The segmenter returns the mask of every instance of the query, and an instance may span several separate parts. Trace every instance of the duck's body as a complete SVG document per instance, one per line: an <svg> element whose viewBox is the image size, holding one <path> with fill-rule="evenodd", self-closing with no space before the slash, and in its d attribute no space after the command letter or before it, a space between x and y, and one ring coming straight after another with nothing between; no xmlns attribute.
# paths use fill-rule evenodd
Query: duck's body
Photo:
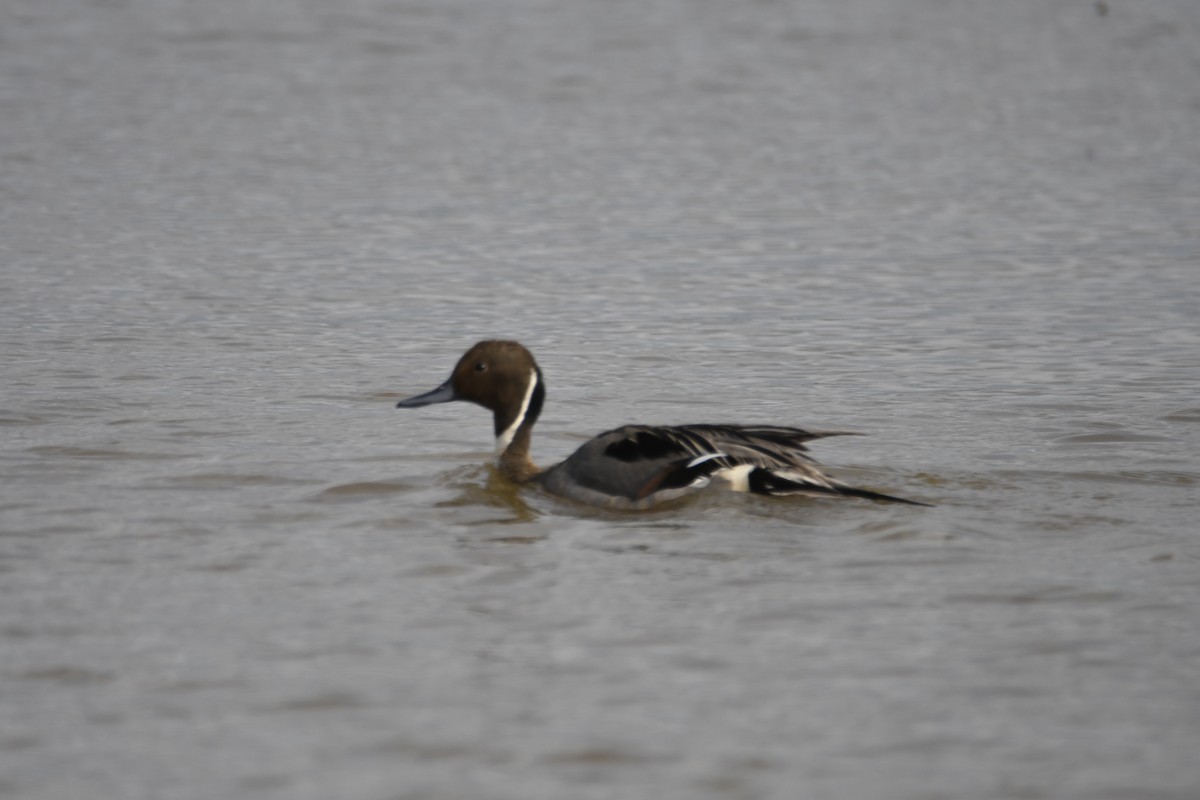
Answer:
<svg viewBox="0 0 1200 800"><path fill-rule="evenodd" d="M482 341L461 357L450 379L432 391L399 402L397 407L408 408L458 400L470 401L493 411L499 469L509 478L520 483L536 482L552 493L602 507L641 510L701 490L716 481L733 490L772 495L838 495L914 504L908 500L844 485L823 474L808 454L804 442L841 433L812 432L790 427L758 425L625 426L597 435L562 462L542 471L530 459L531 432L545 400L545 382L529 350L512 341Z"/></svg>

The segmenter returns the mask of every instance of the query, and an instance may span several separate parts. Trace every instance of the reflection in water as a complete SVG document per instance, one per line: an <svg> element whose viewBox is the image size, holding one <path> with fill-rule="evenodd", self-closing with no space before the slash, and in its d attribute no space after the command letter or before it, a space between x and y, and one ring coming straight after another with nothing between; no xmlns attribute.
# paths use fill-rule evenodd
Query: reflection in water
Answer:
<svg viewBox="0 0 1200 800"><path fill-rule="evenodd" d="M475 523L480 525L525 523L533 521L540 515L524 501L522 487L502 475L493 464L458 468L444 473L439 482L458 491L458 495L452 499L440 502L438 506L444 508L479 505L502 509L511 513L511 517L489 519ZM477 481L484 478L483 485Z"/></svg>

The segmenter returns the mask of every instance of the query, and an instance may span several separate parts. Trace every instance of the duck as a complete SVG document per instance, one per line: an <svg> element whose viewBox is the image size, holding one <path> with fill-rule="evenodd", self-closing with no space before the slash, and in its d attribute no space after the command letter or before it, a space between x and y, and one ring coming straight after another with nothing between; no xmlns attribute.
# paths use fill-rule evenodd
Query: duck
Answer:
<svg viewBox="0 0 1200 800"><path fill-rule="evenodd" d="M546 381L530 350L514 340L483 340L462 354L448 379L434 389L399 401L396 408L408 409L462 400L492 411L498 471L517 484L535 484L554 495L598 507L619 510L646 510L714 486L761 495L846 497L912 505L927 504L845 484L824 473L809 454L805 443L824 437L855 434L845 431L812 431L780 425L690 424L671 426L629 424L596 435L561 462L545 469L536 466L530 456L532 432L546 400Z"/></svg>

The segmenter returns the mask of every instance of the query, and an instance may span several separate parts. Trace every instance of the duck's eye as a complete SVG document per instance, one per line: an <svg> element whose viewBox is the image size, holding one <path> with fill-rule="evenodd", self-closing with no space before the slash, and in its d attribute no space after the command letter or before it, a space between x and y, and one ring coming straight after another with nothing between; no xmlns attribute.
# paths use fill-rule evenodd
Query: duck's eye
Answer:
<svg viewBox="0 0 1200 800"><path fill-rule="evenodd" d="M484 373L487 369L487 364L484 362L477 362L474 366L474 371L478 373Z"/></svg>

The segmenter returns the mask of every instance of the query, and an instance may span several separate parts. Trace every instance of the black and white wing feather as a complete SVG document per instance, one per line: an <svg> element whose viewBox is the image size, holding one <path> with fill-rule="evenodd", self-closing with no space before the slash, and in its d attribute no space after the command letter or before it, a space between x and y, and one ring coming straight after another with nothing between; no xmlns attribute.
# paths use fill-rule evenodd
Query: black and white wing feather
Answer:
<svg viewBox="0 0 1200 800"><path fill-rule="evenodd" d="M792 427L700 424L668 427L636 425L626 426L600 434L577 450L571 457L539 477L550 490L588 502L623 508L643 508L697 491L719 479L735 490L774 495L811 494L850 495L885 500L900 499L846 486L823 474L808 454L805 442L843 432L814 432Z"/></svg>

